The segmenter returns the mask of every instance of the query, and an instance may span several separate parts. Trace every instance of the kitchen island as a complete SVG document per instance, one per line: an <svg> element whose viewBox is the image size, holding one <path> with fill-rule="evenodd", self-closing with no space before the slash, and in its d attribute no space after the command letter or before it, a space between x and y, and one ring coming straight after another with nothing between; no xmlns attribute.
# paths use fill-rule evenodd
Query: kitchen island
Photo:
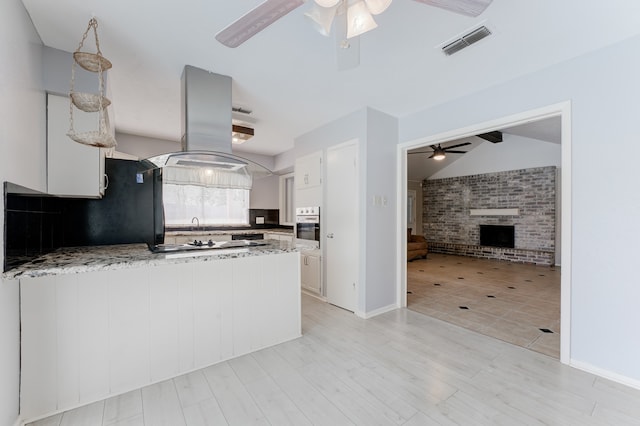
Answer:
<svg viewBox="0 0 640 426"><path fill-rule="evenodd" d="M143 244L60 249L5 273L3 278L18 280L20 285L22 333L21 414L26 419L35 419L135 389L301 336L300 297L300 263L298 249L285 241L265 240L265 246L236 249L154 254Z"/></svg>

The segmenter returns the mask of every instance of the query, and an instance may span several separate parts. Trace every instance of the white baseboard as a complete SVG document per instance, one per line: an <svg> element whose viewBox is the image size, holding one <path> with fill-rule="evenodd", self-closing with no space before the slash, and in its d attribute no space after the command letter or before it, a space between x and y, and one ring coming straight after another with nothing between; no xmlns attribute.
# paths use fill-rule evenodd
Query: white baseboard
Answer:
<svg viewBox="0 0 640 426"><path fill-rule="evenodd" d="M631 378L594 366L590 364L578 361L571 360L569 365L573 367L584 371L601 377L627 386L640 390L640 380L631 379Z"/></svg>
<svg viewBox="0 0 640 426"><path fill-rule="evenodd" d="M392 311L398 308L397 304L392 304L367 312L358 312L357 315L362 318L367 319L383 314L387 312Z"/></svg>
<svg viewBox="0 0 640 426"><path fill-rule="evenodd" d="M315 298L324 302L326 302L326 298L317 293L301 288L301 293Z"/></svg>

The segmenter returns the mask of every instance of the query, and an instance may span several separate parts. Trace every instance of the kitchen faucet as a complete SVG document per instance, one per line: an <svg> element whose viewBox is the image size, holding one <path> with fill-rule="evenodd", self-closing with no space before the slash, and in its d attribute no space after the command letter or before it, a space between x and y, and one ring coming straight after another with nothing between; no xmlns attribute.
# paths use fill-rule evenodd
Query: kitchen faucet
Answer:
<svg viewBox="0 0 640 426"><path fill-rule="evenodd" d="M192 224L194 223L194 219L195 220L197 224L197 228L201 227L200 226L199 220L198 217L193 217L192 220Z"/></svg>

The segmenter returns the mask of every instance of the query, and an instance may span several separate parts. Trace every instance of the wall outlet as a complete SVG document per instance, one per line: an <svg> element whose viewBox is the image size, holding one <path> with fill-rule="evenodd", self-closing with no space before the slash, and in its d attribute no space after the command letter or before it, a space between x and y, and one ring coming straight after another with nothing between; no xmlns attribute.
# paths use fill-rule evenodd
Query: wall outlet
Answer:
<svg viewBox="0 0 640 426"><path fill-rule="evenodd" d="M265 220L263 216L258 216L260 217L256 217L256 224L264 224L265 222Z"/></svg>

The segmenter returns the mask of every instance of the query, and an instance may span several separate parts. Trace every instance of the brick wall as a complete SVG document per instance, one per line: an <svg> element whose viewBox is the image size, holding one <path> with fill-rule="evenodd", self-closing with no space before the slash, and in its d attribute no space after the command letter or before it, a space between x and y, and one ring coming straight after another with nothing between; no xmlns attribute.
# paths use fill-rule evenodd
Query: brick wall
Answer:
<svg viewBox="0 0 640 426"><path fill-rule="evenodd" d="M529 252L528 256L515 258L509 260L533 263L548 263L544 259L553 259L552 255L555 251L556 204L556 166L544 167L424 181L423 229L425 237L430 244L430 251L438 252L439 248L448 253L456 247L461 248L459 254L476 256L472 253L483 253L480 257L505 258L500 250L479 249L479 224L498 225L515 225L515 248L522 253ZM519 216L470 216L470 209L499 209L502 208L519 208Z"/></svg>

